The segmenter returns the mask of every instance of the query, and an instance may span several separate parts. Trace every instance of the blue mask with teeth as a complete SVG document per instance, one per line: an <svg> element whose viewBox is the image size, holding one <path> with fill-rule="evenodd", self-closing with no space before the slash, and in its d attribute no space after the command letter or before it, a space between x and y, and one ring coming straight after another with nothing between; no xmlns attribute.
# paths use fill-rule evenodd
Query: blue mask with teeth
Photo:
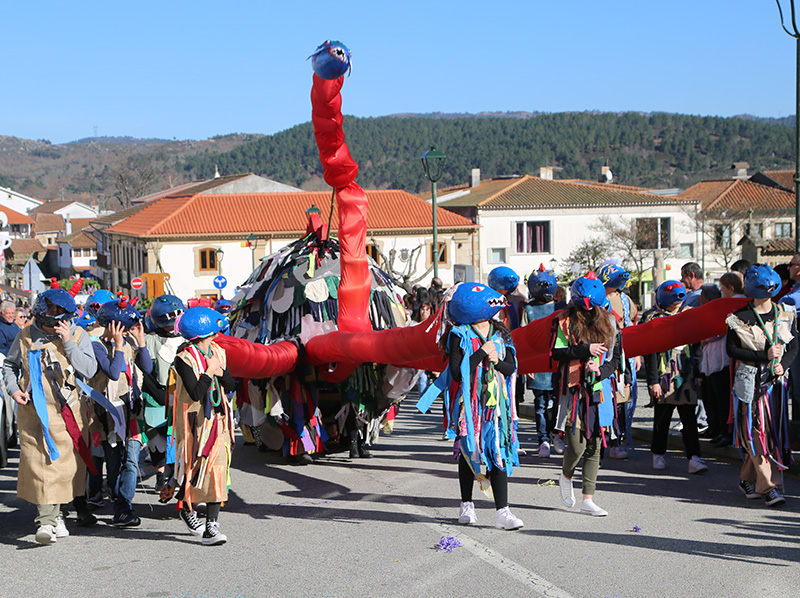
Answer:
<svg viewBox="0 0 800 598"><path fill-rule="evenodd" d="M744 290L747 297L754 298L770 298L775 296L781 289L781 281L779 275L775 272L773 268L766 264L754 264L747 269L744 276Z"/></svg>
<svg viewBox="0 0 800 598"><path fill-rule="evenodd" d="M447 304L449 317L456 325L471 324L488 320L501 311L507 304L505 297L496 291L485 285L478 283L460 283Z"/></svg>

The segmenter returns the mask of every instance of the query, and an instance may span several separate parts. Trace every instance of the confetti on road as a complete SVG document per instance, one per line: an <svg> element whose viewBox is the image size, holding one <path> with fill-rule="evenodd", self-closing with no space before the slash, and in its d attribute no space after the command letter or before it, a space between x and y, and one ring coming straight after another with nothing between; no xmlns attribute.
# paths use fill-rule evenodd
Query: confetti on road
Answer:
<svg viewBox="0 0 800 598"><path fill-rule="evenodd" d="M440 540L438 544L438 548L445 551L450 552L455 548L463 546L459 540L452 536L443 536Z"/></svg>

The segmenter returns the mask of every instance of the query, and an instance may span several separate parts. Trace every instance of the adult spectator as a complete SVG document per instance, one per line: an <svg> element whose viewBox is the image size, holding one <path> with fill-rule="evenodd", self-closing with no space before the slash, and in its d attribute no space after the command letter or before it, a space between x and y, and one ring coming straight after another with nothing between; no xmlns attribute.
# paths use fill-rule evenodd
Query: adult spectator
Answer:
<svg viewBox="0 0 800 598"><path fill-rule="evenodd" d="M3 356L7 356L12 343L20 331L20 327L15 322L16 316L14 303L7 301L3 301L0 305L0 352Z"/></svg>
<svg viewBox="0 0 800 598"><path fill-rule="evenodd" d="M731 272L739 272L743 276L746 271L752 264L751 262L745 259L736 260L731 266L730 269Z"/></svg>
<svg viewBox="0 0 800 598"><path fill-rule="evenodd" d="M22 307L17 307L15 311L15 322L20 329L24 328L26 326L30 323L29 317L26 309Z"/></svg>
<svg viewBox="0 0 800 598"><path fill-rule="evenodd" d="M429 290L429 294L430 300L436 310L441 305L442 299L444 293L443 288L443 283L441 279L437 277L431 280L431 284Z"/></svg>
<svg viewBox="0 0 800 598"><path fill-rule="evenodd" d="M789 276L793 286L789 292L780 299L779 303L787 306L793 306L797 313L800 313L800 254L795 254L788 264L789 272ZM795 357L789 368L789 386L791 390L792 401L791 420L800 420L800 355Z"/></svg>
<svg viewBox="0 0 800 598"><path fill-rule="evenodd" d="M704 283L704 277L702 268L697 262L688 262L682 266L680 282L683 284L686 290L686 296L682 305L685 307L698 307L700 303L701 288Z"/></svg>

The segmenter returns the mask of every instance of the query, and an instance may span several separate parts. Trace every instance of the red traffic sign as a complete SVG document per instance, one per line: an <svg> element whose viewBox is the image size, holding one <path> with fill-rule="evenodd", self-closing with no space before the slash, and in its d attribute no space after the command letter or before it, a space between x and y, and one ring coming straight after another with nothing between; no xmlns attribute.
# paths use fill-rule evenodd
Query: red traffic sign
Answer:
<svg viewBox="0 0 800 598"><path fill-rule="evenodd" d="M132 288L132 289L137 290L142 288L143 284L143 280L138 277L136 277L131 280L130 284Z"/></svg>

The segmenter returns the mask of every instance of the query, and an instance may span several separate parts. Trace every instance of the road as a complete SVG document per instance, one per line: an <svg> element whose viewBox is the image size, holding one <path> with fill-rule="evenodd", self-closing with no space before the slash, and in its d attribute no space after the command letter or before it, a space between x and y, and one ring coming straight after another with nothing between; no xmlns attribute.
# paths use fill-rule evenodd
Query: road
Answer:
<svg viewBox="0 0 800 598"><path fill-rule="evenodd" d="M0 557L3 563L0 596L34 595L144 597L355 596L513 596L588 597L707 596L762 597L796 595L800 580L800 504L797 478L786 478L787 505L780 509L767 509L760 500L746 500L737 488L738 465L710 459L708 475L689 476L684 457L670 450L666 472L651 471L649 451L643 446L627 461L604 460L595 501L611 513L607 518L593 518L560 508L557 479L561 458L538 459L532 421L520 422L521 438L528 453L509 481L512 511L524 520L525 528L515 533L494 529L494 506L476 492L478 525L466 528L455 523L459 504L457 474L450 443L440 441L439 415L419 415L407 400L391 436L382 436L372 459L348 460L341 451L307 466L287 465L278 455L261 453L239 441L233 458L232 493L219 521L229 543L219 547L202 547L175 516L174 505L159 505L152 492L153 472L148 465L135 502L142 527L121 530L110 527L111 506L97 512L101 523L87 530L68 522L72 535L51 546L37 546L33 540L34 507L15 497L17 451L11 451L12 464L0 472ZM443 536L455 536L463 545L448 553L436 547Z"/></svg>

